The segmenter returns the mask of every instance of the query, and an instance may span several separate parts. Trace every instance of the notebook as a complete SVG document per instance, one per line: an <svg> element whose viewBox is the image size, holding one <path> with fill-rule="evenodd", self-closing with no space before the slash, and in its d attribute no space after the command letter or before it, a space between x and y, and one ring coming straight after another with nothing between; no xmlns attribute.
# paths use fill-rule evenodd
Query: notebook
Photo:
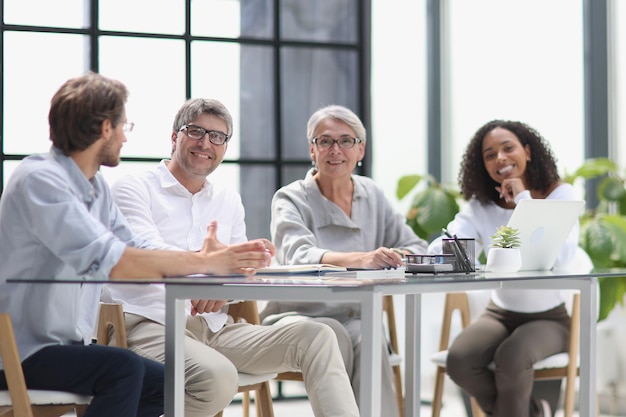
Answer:
<svg viewBox="0 0 626 417"><path fill-rule="evenodd" d="M536 270L551 270L568 236L579 217L584 212L585 201L579 200L531 199L533 200L521 200L517 205L507 225L516 228L520 231L522 265L519 271Z"/></svg>

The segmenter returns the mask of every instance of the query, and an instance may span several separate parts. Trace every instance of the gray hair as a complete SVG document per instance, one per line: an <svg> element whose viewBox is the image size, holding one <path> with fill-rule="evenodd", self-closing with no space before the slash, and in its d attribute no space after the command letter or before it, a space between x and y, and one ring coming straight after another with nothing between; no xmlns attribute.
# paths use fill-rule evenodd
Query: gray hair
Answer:
<svg viewBox="0 0 626 417"><path fill-rule="evenodd" d="M331 105L318 109L309 119L307 125L307 138L309 142L314 138L314 133L320 123L326 119L334 119L343 122L349 126L354 130L356 137L360 139L365 143L366 141L366 130L362 122L356 114L346 107L338 105Z"/></svg>
<svg viewBox="0 0 626 417"><path fill-rule="evenodd" d="M173 125L173 132L179 132L180 128L194 120L204 113L215 115L220 119L226 123L228 131L226 132L229 137L232 137L233 129L233 120L231 115L227 108L219 101L214 99L207 99L198 98L187 100L176 114Z"/></svg>

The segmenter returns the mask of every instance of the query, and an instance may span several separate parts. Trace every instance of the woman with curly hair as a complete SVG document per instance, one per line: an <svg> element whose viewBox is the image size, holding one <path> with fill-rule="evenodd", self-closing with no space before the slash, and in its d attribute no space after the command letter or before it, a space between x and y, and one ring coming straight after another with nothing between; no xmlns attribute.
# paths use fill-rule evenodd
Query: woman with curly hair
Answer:
<svg viewBox="0 0 626 417"><path fill-rule="evenodd" d="M454 341L449 350L446 368L451 379L476 400L487 415L502 417L552 417L548 400L531 398L534 378L533 363L554 354L567 351L570 320L560 290L513 290L499 289L493 291L488 306L481 316L464 329ZM476 238L476 253L488 253L491 237L499 226L507 224L517 203L523 199L576 199L576 192L570 184L561 181L557 171L556 161L548 144L536 130L519 121L492 120L477 130L466 149L459 174L459 186L467 203L448 226L449 232L463 238ZM562 267L573 259L578 245L579 223L573 227L554 267ZM432 242L429 247L429 253L441 253L441 238ZM495 370L487 368L493 361Z"/></svg>

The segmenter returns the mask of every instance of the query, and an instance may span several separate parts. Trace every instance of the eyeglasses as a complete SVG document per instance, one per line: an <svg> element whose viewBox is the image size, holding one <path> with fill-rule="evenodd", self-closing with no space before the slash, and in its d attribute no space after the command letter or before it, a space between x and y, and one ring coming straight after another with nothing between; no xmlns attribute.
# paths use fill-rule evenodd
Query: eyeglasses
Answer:
<svg viewBox="0 0 626 417"><path fill-rule="evenodd" d="M345 135L347 136L342 136L338 139L334 139L328 136L322 136L312 139L311 142L316 145L320 148L325 149L330 149L336 142L340 148L344 149L348 149L353 147L357 143L361 143L362 141L361 139L352 137Z"/></svg>
<svg viewBox="0 0 626 417"><path fill-rule="evenodd" d="M192 125L185 125L178 130L181 131L185 130L187 135L191 139L198 140L202 140L207 133L209 136L209 141L213 144L218 145L222 145L227 142L230 138L228 135L222 132L213 130L208 130L198 126Z"/></svg>
<svg viewBox="0 0 626 417"><path fill-rule="evenodd" d="M134 122L124 122L123 125L123 132L129 133L127 132L132 132L134 128Z"/></svg>

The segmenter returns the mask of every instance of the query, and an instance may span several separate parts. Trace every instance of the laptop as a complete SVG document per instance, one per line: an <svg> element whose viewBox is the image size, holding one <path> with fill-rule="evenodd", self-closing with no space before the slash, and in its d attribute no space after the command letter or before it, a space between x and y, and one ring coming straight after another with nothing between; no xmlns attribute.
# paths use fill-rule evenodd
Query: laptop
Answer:
<svg viewBox="0 0 626 417"><path fill-rule="evenodd" d="M584 209L585 202L581 200L531 199L520 201L515 208L507 226L516 228L520 231L522 265L519 271L544 270L551 270L568 236Z"/></svg>

